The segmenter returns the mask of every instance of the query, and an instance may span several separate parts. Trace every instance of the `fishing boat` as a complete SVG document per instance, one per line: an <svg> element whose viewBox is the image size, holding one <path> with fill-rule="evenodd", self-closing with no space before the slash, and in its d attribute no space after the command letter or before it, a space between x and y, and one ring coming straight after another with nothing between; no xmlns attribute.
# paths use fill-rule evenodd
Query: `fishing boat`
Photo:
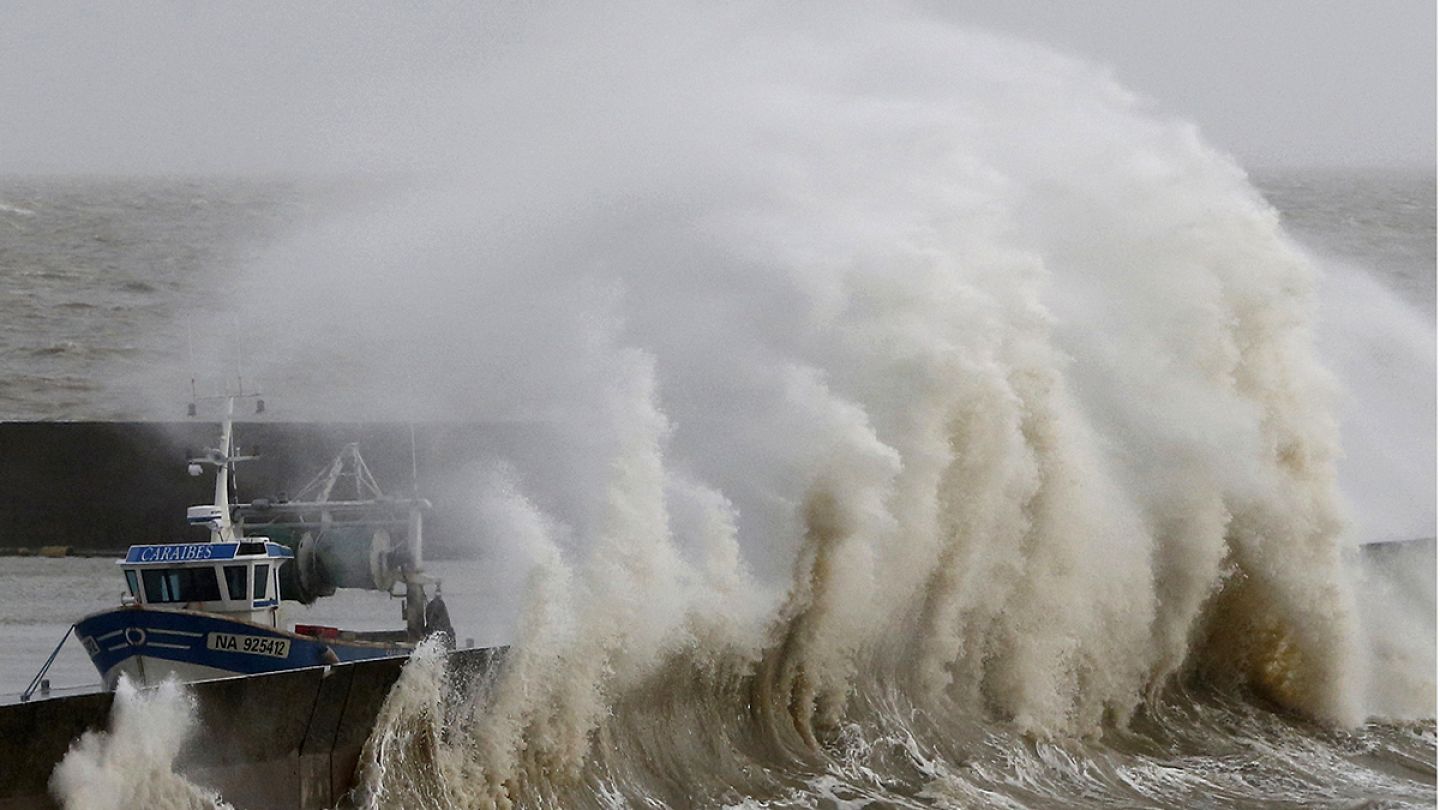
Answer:
<svg viewBox="0 0 1440 810"><path fill-rule="evenodd" d="M84 617L72 627L109 689L124 675L138 682L154 683L173 676L187 682L411 654L416 643L435 632L454 638L437 582L422 573L422 514L431 505L420 497L396 498L383 495L355 445L347 445L333 463L293 498L257 499L244 504L232 497L235 464L257 458L235 453L233 418L237 401L254 397L258 414L265 402L253 393L215 397L224 407L218 446L188 460L191 476L214 468L214 502L187 509L187 524L209 532L206 540L133 545L118 563L127 587L120 606ZM281 600L309 603L349 587L388 591L404 601L405 628L392 631L358 632L316 625L283 626ZM355 482L354 498L340 498L337 486L343 479ZM426 585L436 585L436 598L426 600Z"/></svg>

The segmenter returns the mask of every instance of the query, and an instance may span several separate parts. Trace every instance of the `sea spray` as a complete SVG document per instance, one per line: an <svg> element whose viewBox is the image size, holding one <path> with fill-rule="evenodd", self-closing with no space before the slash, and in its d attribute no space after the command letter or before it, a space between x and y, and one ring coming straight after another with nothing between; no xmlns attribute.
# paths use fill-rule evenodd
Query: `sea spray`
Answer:
<svg viewBox="0 0 1440 810"><path fill-rule="evenodd" d="M662 457L669 423L655 405L652 360L641 351L618 352L607 417L620 428L608 497L607 531L580 566L583 577L574 577L555 540L565 529L543 513L521 492L514 471L502 467L487 479L482 510L493 531L504 530L535 553L515 644L492 677L457 688L449 682L441 649L432 644L420 648L394 688L397 698L388 701L365 752L361 795L366 806L506 806L519 797L583 782L582 767L594 736L614 702L652 683L676 657L711 662L695 674L723 680L719 667L732 667L746 655L744 617L761 615L741 608L728 618L716 600L745 599L749 580L739 566L729 508L714 491L679 479L667 488ZM672 543L668 502L673 499L691 505L702 555L700 568L682 560ZM703 640L709 657L696 654ZM386 778L393 771L406 778Z"/></svg>
<svg viewBox="0 0 1440 810"><path fill-rule="evenodd" d="M361 775L357 789L368 807L409 806L419 808L437 808L453 806L454 798L447 789L448 783L443 772L446 764L440 751L445 744L447 695L449 685L445 669L444 646L437 637L426 641L414 651L376 718L374 730L366 740L361 757L368 765Z"/></svg>
<svg viewBox="0 0 1440 810"><path fill-rule="evenodd" d="M116 686L109 731L88 731L75 741L62 761L56 766L50 780L51 793L66 810L124 810L138 806L160 810L223 810L231 808L215 793L191 782L176 771L176 759L196 733L194 699L173 678L147 690L138 688L124 676Z"/></svg>
<svg viewBox="0 0 1440 810"><path fill-rule="evenodd" d="M1434 536L1436 528L1436 447L1433 427L1436 422L1436 390L1422 383L1435 375L1437 346L1432 299L1430 312L1405 301L1371 276L1372 270L1320 253L1311 259L1321 270L1317 344L1322 356L1346 386L1339 392L1336 411L1340 424L1343 454L1339 481L1352 507L1355 539L1361 542L1400 541ZM1417 269L1417 273L1434 277L1433 266Z"/></svg>
<svg viewBox="0 0 1440 810"><path fill-rule="evenodd" d="M1436 545L1433 538L1400 543L1363 546L1348 562L1361 572L1356 589L1364 595L1359 612L1361 644L1370 666L1365 669L1364 707L1371 716L1395 720L1434 717L1436 689Z"/></svg>
<svg viewBox="0 0 1440 810"><path fill-rule="evenodd" d="M1336 483L1335 385L1314 355L1315 271L1232 160L1206 147L1190 125L1156 118L1101 71L1022 43L946 26L905 10L844 8L826 25L754 9L676 15L630 7L617 15L558 21L457 93L457 105L485 110L485 148L453 153L457 171L419 181L407 205L359 215L377 261L319 239L275 266L345 266L292 285L294 301L344 286L343 311L373 312L396 296L389 263L404 264L424 325L373 322L374 370L400 358L440 405L467 415L544 413L567 440L563 462L514 453L515 476L499 497L548 551L528 562L530 582L513 653L484 686L447 687L442 667L420 663L404 676L428 682L382 723L365 769L375 802L494 803L642 798L688 784L699 797L773 795L839 772L886 728L931 762L966 762L974 750L1027 762L1043 739L1042 766L1065 770L1069 751L1168 734L1153 723L1195 687L1206 701L1260 695L1313 718L1353 725L1365 716L1344 507ZM376 777L414 748L439 788ZM444 711L444 734L402 732L406 721ZM418 359L431 341L456 348L434 375ZM519 79L548 105L520 103L506 79ZM975 781L989 791L1013 774L994 768ZM603 71L571 71L589 56Z"/></svg>

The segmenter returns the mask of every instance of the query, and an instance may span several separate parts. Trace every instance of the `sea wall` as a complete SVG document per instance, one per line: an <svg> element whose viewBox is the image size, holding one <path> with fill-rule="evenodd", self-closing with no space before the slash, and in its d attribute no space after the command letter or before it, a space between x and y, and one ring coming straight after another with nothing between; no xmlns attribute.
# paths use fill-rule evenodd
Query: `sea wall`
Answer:
<svg viewBox="0 0 1440 810"><path fill-rule="evenodd" d="M189 477L186 452L198 453L218 442L218 427L205 422L0 422L0 549L119 550L132 544L204 539L184 523L185 507L213 501L213 476ZM427 517L426 546L429 557L463 555L471 522L467 517L482 466L492 459L523 459L544 469L563 464L564 450L542 423L426 423L414 425L415 466L420 493L436 506ZM408 495L412 487L411 427L404 423L309 423L255 422L236 425L236 443L245 454L258 450L260 458L238 466L236 492L242 500L296 491L327 465L347 442L359 442L362 455L387 494Z"/></svg>
<svg viewBox="0 0 1440 810"><path fill-rule="evenodd" d="M189 687L196 699L199 730L183 752L176 768L195 783L212 788L240 808L329 808L341 802L352 787L361 751L380 708L403 665L403 659L388 659L199 683ZM82 732L107 728L113 696L107 692L0 706L0 810L48 810L57 806L47 787L54 768ZM451 653L451 668L465 678L488 672L498 659L499 650L467 650Z"/></svg>

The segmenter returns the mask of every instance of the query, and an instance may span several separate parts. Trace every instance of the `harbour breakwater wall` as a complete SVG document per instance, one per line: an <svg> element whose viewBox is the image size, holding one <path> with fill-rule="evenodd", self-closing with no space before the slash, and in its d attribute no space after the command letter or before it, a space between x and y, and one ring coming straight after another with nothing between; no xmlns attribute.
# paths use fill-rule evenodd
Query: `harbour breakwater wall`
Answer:
<svg viewBox="0 0 1440 810"><path fill-rule="evenodd" d="M201 453L219 441L215 423L197 422L0 422L0 548L8 551L119 550L135 544L204 539L185 523L185 507L213 501L213 476L187 474L186 453ZM466 556L471 553L469 509L486 460L521 457L545 469L564 464L564 448L544 423L418 423L414 425L414 464L419 492L435 506L426 519L426 547L428 557ZM293 493L329 464L345 443L356 442L382 488L391 495L409 495L412 490L411 425L404 423L343 423L252 422L236 424L236 442L241 453L258 452L260 458L238 466L236 491L241 500Z"/></svg>
<svg viewBox="0 0 1440 810"><path fill-rule="evenodd" d="M175 765L192 782L216 790L235 806L258 808L329 808L342 804L353 786L360 754L386 696L399 675L405 659L395 658L196 683L188 686L196 701L198 729ZM0 706L0 810L48 810L58 807L47 785L55 767L85 730L106 730L114 697L111 693L95 693ZM494 667L504 648L451 652L450 669L460 678L480 677Z"/></svg>

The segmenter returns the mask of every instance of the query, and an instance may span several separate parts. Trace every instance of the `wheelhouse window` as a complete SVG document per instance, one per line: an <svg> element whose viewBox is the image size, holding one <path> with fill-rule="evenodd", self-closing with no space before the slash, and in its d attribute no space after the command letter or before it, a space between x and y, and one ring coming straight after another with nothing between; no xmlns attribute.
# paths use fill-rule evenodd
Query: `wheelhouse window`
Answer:
<svg viewBox="0 0 1440 810"><path fill-rule="evenodd" d="M218 581L214 567L159 569L142 570L141 575L147 596L147 601L153 603L175 603L213 601L221 599Z"/></svg>
<svg viewBox="0 0 1440 810"><path fill-rule="evenodd" d="M231 565L223 567L229 600L244 600L246 591L247 565Z"/></svg>
<svg viewBox="0 0 1440 810"><path fill-rule="evenodd" d="M267 564L260 564L255 566L253 599L260 600L265 598L269 579L269 570L270 566Z"/></svg>
<svg viewBox="0 0 1440 810"><path fill-rule="evenodd" d="M131 595L137 599L142 599L136 573L134 570L125 570L124 572L128 587Z"/></svg>

